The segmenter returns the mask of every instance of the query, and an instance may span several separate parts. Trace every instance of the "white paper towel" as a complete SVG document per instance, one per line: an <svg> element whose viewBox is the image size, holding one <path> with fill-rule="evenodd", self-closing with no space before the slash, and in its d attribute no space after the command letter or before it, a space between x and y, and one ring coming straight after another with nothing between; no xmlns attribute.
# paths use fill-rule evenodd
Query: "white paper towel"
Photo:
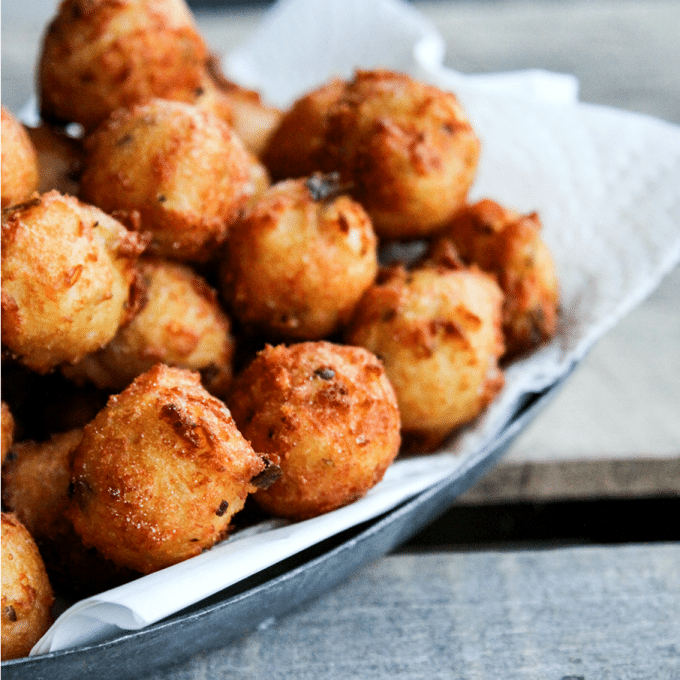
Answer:
<svg viewBox="0 0 680 680"><path fill-rule="evenodd" d="M202 555L80 602L66 611L32 650L34 655L100 641L154 623L324 539L382 513L468 465L507 422L523 394L542 390L568 371L609 328L656 287L663 276L680 260L680 128L659 120L577 102L578 84L572 76L536 71L467 77L442 67L445 45L433 26L411 6L397 0L282 0L270 10L250 40L224 60L228 75L244 85L258 89L269 102L286 107L299 95L335 75L349 77L356 67L385 67L405 71L457 93L483 143L479 173L470 198L490 197L521 211L539 210L544 226L544 236L554 254L561 285L563 316L555 341L508 369L506 386L478 424L457 438L445 452L396 462L369 495L352 505L302 523L271 521L236 534Z"/></svg>

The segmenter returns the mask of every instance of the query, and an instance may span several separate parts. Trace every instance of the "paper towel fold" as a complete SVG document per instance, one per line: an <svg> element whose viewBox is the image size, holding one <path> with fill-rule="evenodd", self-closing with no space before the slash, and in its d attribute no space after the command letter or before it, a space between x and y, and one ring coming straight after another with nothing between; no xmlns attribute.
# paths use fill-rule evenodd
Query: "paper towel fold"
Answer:
<svg viewBox="0 0 680 680"><path fill-rule="evenodd" d="M397 461L365 498L332 513L299 523L271 521L235 535L200 556L80 602L65 612L32 650L34 655L100 641L160 620L322 540L384 512L471 464L486 444L506 426L523 395L542 390L567 372L610 327L649 293L680 258L680 129L661 120L577 103L578 84L573 77L539 70L469 77L442 67L445 45L433 26L411 6L397 0L283 0L274 6L250 40L224 60L227 74L242 84L260 90L267 100L282 106L333 75L350 76L355 67L383 67L402 70L454 91L463 103L483 144L479 173L471 198L488 196L520 211L538 210L544 224L544 236L554 255L560 280L563 312L558 334L552 343L508 368L506 387L476 425L458 437L445 451L428 456Z"/></svg>
<svg viewBox="0 0 680 680"><path fill-rule="evenodd" d="M466 75L442 67L447 46L434 25L411 5L401 0L283 0L274 5L248 40L224 59L224 71L236 81L261 92L270 103L283 107L288 106L297 97L333 76L349 78L355 69L382 67L409 72L416 77L427 80L444 78L453 91L463 82L473 83L479 90L557 104L575 102L578 95L578 81L571 75L550 73L540 69L498 74Z"/></svg>

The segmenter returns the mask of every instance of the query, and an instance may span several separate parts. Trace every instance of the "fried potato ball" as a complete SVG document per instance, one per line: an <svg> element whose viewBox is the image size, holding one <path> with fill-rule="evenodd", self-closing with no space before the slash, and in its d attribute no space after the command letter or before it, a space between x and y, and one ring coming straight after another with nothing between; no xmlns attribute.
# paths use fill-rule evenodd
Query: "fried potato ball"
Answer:
<svg viewBox="0 0 680 680"><path fill-rule="evenodd" d="M31 534L34 539L39 542L46 538L57 538L69 524L64 515L70 478L70 465L73 454L82 438L82 429L76 429L63 433L58 433L45 442L26 440L16 443L13 449L12 456L2 472L2 506L13 512Z"/></svg>
<svg viewBox="0 0 680 680"><path fill-rule="evenodd" d="M239 216L255 189L251 182L251 157L229 126L213 114L184 103L156 99L125 109L119 109L85 141L87 156L81 179L81 193L84 199L115 215L132 227L152 233L150 250L156 254L188 261L205 262L214 256L215 250L226 238L230 226Z"/></svg>
<svg viewBox="0 0 680 680"><path fill-rule="evenodd" d="M323 153L326 141L327 115L331 107L340 97L344 91L346 80L335 78L297 99L288 110L284 112L279 123L272 133L262 153L262 159L275 182L286 178L304 177L323 169L324 165Z"/></svg>
<svg viewBox="0 0 680 680"><path fill-rule="evenodd" d="M42 119L63 123L78 122L87 130L93 129L119 107L128 107L142 100L155 97L191 102L201 82L208 57L207 47L198 32L192 15L184 0L63 0L45 33L38 65L38 92Z"/></svg>
<svg viewBox="0 0 680 680"><path fill-rule="evenodd" d="M441 229L464 202L476 174L480 143L465 113L454 95L400 73L378 69L371 71L357 71L329 112L327 120L326 149L329 159L324 167L339 170L344 178L353 183L355 196L370 213L377 235L385 239L403 240L428 236Z"/></svg>
<svg viewBox="0 0 680 680"><path fill-rule="evenodd" d="M258 92L241 86L226 78L223 74L218 59L212 55L206 67L206 77L201 86L199 96L196 102L197 106L211 110L231 125L248 150L259 157L280 120L283 113L277 108L266 104Z"/></svg>
<svg viewBox="0 0 680 680"><path fill-rule="evenodd" d="M247 495L255 489L256 476L265 470L265 463L238 431L226 406L202 387L197 373L160 364L138 377L124 392L111 397L107 405L85 429L73 463L72 496L67 513L86 546L92 546L117 564L148 574L196 555L224 537L230 529L231 518L243 507Z"/></svg>
<svg viewBox="0 0 680 680"><path fill-rule="evenodd" d="M491 199L484 199L460 209L446 228L444 236L451 239L463 260L495 275L505 295L503 322L506 346L506 357L512 357L531 349L552 338L556 332L559 298L559 289L555 266L548 247L541 235L542 226L538 213L523 214L504 207Z"/></svg>
<svg viewBox="0 0 680 680"><path fill-rule="evenodd" d="M12 458L2 471L2 495L3 507L12 511L32 535L41 552L51 583L61 590L83 596L108 589L129 580L135 576L133 572L120 568L91 549L85 548L66 515L72 463L76 448L82 439L82 428L56 434L46 441L25 440L15 445Z"/></svg>
<svg viewBox="0 0 680 680"><path fill-rule="evenodd" d="M81 140L70 136L59 129L48 124L43 123L38 126L26 128L36 150L38 160L39 174L38 193L45 193L52 190L56 190L64 194L77 196L79 192L79 177L82 167L83 152Z"/></svg>
<svg viewBox="0 0 680 680"><path fill-rule="evenodd" d="M1 110L1 204L3 209L27 200L38 187L39 174L38 169L38 159L35 148L25 127L3 106Z"/></svg>
<svg viewBox="0 0 680 680"><path fill-rule="evenodd" d="M45 373L65 362L75 362L109 342L133 311L136 272L135 261L143 249L143 243L136 234L99 209L53 191L34 200L5 210L2 215L2 341L13 354L34 371Z"/></svg>
<svg viewBox="0 0 680 680"><path fill-rule="evenodd" d="M3 400L1 403L1 461L3 466L14 441L15 423L11 410L8 404Z"/></svg>
<svg viewBox="0 0 680 680"><path fill-rule="evenodd" d="M232 364L235 346L229 318L219 305L216 293L203 278L186 265L149 257L140 259L139 266L142 289L142 307L129 324L122 327L110 343L100 350L87 356L77 364L64 367L61 371L70 379L90 382L100 388L120 391L129 385L134 378L160 362L201 372L204 386L216 396L225 396L232 379Z"/></svg>
<svg viewBox="0 0 680 680"><path fill-rule="evenodd" d="M2 660L18 658L27 656L32 648L47 630L52 622L51 608L53 601L53 592L41 556L35 543L27 529L11 514L2 512L1 571L2 592L1 597L1 638Z"/></svg>
<svg viewBox="0 0 680 680"><path fill-rule="evenodd" d="M260 506L273 515L297 519L309 518L348 504L360 498L381 479L398 452L400 444L400 418L394 391L378 359L364 349L321 341L266 347L237 378L229 403L237 425L256 450L267 455L282 471L281 477L267 489L257 491L254 497Z"/></svg>
<svg viewBox="0 0 680 680"><path fill-rule="evenodd" d="M270 337L317 340L329 336L348 320L361 296L373 281L377 270L377 241L368 216L361 206L348 196L336 193L339 188L332 177L316 175L305 179L286 180L271 187L232 231L221 267L222 291L233 312L245 328L258 330Z"/></svg>
<svg viewBox="0 0 680 680"><path fill-rule="evenodd" d="M428 451L437 447L455 428L476 418L502 387L504 380L497 363L504 349L501 327L502 292L492 276L476 269L457 268L452 264L442 262L408 270L399 265L382 270L375 285L364 296L345 335L346 341L366 348L380 357L395 390L400 408L405 451Z"/></svg>

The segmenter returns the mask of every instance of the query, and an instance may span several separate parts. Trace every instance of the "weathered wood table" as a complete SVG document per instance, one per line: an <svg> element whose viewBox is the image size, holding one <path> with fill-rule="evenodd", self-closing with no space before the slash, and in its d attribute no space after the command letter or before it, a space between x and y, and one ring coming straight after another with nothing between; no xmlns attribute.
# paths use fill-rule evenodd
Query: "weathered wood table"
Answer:
<svg viewBox="0 0 680 680"><path fill-rule="evenodd" d="M233 644L152 676L154 680L196 680L200 678L536 678L680 679L680 542L613 546L565 546L551 550L465 550L436 545L387 556L323 598ZM680 491L680 271L677 267L648 299L599 342L553 402L519 438L500 464L458 500L459 507L534 501L677 497ZM653 0L479 2L418 2L419 9L434 21L449 46L445 64L464 72L487 72L537 67L577 75L583 100L646 113L680 124L680 2ZM30 93L38 39L55 2L2 2L2 101L16 112ZM196 10L205 38L219 52L235 47L259 21L261 9ZM674 516L657 517L658 522L678 524L678 505L670 503Z"/></svg>

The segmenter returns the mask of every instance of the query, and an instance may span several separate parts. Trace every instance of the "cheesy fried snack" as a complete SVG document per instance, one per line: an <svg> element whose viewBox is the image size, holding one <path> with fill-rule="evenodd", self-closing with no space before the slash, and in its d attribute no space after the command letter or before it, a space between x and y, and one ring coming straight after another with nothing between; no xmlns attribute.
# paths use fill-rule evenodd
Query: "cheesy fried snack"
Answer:
<svg viewBox="0 0 680 680"><path fill-rule="evenodd" d="M2 215L2 342L21 362L34 371L45 373L66 362L75 362L109 342L134 310L135 261L143 249L143 243L136 234L99 209L53 191L34 200L5 210Z"/></svg>
<svg viewBox="0 0 680 680"><path fill-rule="evenodd" d="M364 296L345 335L346 341L366 348L380 357L396 393L401 413L404 450L425 451L434 449L457 427L476 418L494 397L505 381L497 363L504 349L501 327L502 292L491 276L479 270L460 268L448 263L432 264L408 271L401 265L382 270L377 282Z"/></svg>
<svg viewBox="0 0 680 680"><path fill-rule="evenodd" d="M67 521L64 514L70 477L70 464L73 452L82 439L82 430L75 429L68 432L56 434L50 440L43 442L24 440L15 444L11 457L2 473L2 505L12 511L37 541L47 538L53 538L64 532L62 528Z"/></svg>
<svg viewBox="0 0 680 680"><path fill-rule="evenodd" d="M255 490L255 477L265 469L265 464L237 429L227 407L203 388L198 373L159 364L140 376L123 392L110 398L107 405L84 430L83 439L75 454L71 484L71 498L67 513L86 546L92 546L118 565L145 573L149 573L189 558L212 546L229 532L231 519L243 506L247 495Z"/></svg>
<svg viewBox="0 0 680 680"><path fill-rule="evenodd" d="M63 0L45 33L38 65L38 90L41 116L48 121L64 123L78 122L87 130L93 129L119 107L128 107L142 100L155 97L191 102L202 80L208 57L208 50L195 25L194 19L184 0Z"/></svg>
<svg viewBox="0 0 680 680"><path fill-rule="evenodd" d="M503 322L506 346L506 357L511 357L531 349L551 338L556 332L559 299L558 282L554 264L548 247L541 236L541 222L537 213L522 214L504 207L491 199L484 199L460 209L446 228L444 236L452 241L461 258L467 263L476 264L482 269L495 275L505 295Z"/></svg>
<svg viewBox="0 0 680 680"><path fill-rule="evenodd" d="M82 439L82 429L76 429L56 434L46 441L25 440L16 444L12 452L12 457L2 471L2 506L12 511L32 535L41 552L51 583L60 589L81 595L92 594L118 585L136 576L133 572L120 568L93 550L85 548L66 515L72 463L76 448Z"/></svg>
<svg viewBox="0 0 680 680"><path fill-rule="evenodd" d="M236 379L229 403L237 425L255 449L281 468L281 477L265 490L258 490L253 496L260 506L274 515L297 519L309 518L348 504L360 498L381 479L398 452L400 444L399 413L394 392L380 363L375 356L363 349L321 341L265 347Z"/></svg>
<svg viewBox="0 0 680 680"><path fill-rule="evenodd" d="M87 156L81 179L81 194L85 199L118 217L131 227L152 233L150 250L156 254L181 260L204 262L214 256L215 250L227 237L229 227L239 216L255 189L251 182L251 157L228 125L216 116L188 104L156 99L125 109L119 109L85 141Z"/></svg>
<svg viewBox="0 0 680 680"><path fill-rule="evenodd" d="M11 514L2 512L1 546L2 558L1 578L2 582L1 597L1 638L2 660L12 659L27 656L31 649L47 630L52 622L51 607L54 599L52 589L41 556L31 535L18 519Z"/></svg>
<svg viewBox="0 0 680 680"><path fill-rule="evenodd" d="M235 340L232 335L230 320L220 306L215 292L202 277L185 265L148 257L140 259L139 268L142 291L141 309L129 323L102 349L86 357L77 364L64 367L61 372L69 378L78 381L84 380L104 389L119 391L128 386L134 378L159 363L177 366L200 372L204 384L209 391L217 396L224 396L231 382Z"/></svg>
<svg viewBox="0 0 680 680"><path fill-rule="evenodd" d="M377 269L377 242L369 217L360 205L348 196L337 193L337 185L332 177L315 175L309 178L283 181L271 187L232 231L221 266L221 288L234 316L247 328L261 332L268 337L316 340L327 337L348 321L358 300L374 279Z"/></svg>
<svg viewBox="0 0 680 680"><path fill-rule="evenodd" d="M339 170L344 180L353 183L353 195L365 206L373 221L375 230L380 238L402 240L425 237L440 230L464 202L476 174L480 143L465 113L454 95L400 73L377 69L372 71L358 71L332 106L327 118L326 149L328 159L323 168Z"/></svg>
<svg viewBox="0 0 680 680"><path fill-rule="evenodd" d="M274 180L309 176L315 172L323 169L327 122L327 115L332 105L339 99L345 88L346 82L340 78L335 78L300 97L283 115L277 126L272 133L262 153L262 159Z"/></svg>
<svg viewBox="0 0 680 680"><path fill-rule="evenodd" d="M38 169L38 159L35 148L25 127L3 106L1 110L1 204L3 208L26 201L38 187L39 174Z"/></svg>

